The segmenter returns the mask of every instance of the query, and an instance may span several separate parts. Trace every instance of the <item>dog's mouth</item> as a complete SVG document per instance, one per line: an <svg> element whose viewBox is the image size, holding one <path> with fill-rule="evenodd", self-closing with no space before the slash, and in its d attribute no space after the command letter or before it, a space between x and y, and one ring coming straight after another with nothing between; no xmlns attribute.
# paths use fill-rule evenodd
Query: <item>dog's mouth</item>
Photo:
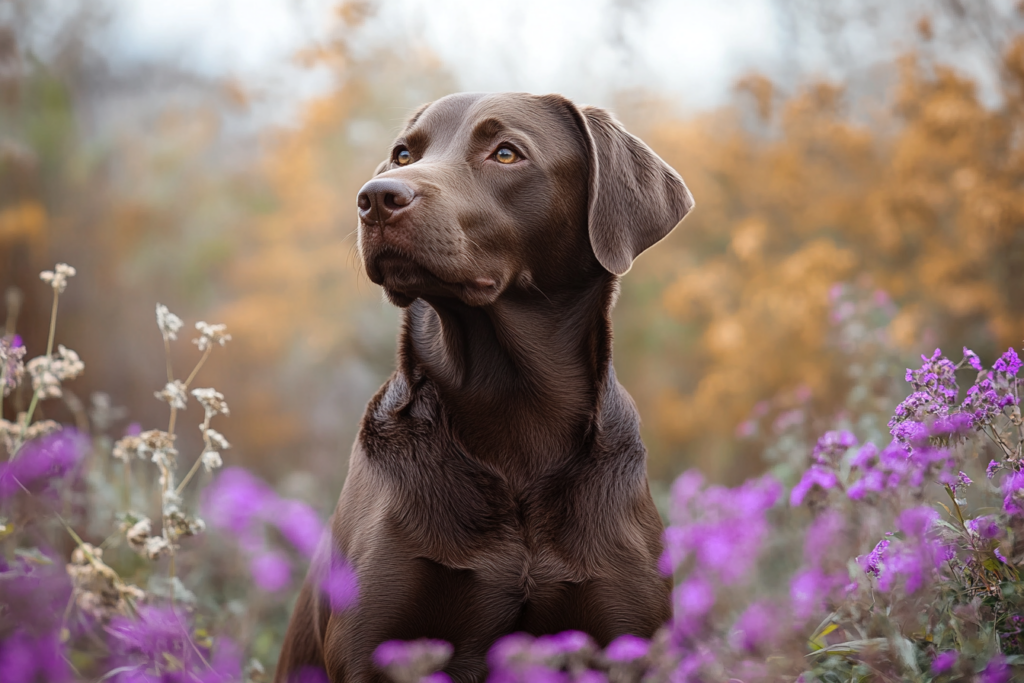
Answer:
<svg viewBox="0 0 1024 683"><path fill-rule="evenodd" d="M458 282L453 282L441 277L413 257L394 247L386 246L371 254L365 261L367 273L371 281L383 287L390 298L399 306L407 306L414 298L434 296L459 299L471 305L482 305L493 302L500 293L499 284L492 278L481 276Z"/></svg>

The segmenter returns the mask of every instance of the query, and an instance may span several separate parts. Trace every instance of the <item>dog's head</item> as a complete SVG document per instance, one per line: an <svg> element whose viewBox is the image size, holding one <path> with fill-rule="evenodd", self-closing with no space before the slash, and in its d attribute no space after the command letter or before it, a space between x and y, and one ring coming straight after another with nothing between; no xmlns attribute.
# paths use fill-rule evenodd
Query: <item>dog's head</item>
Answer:
<svg viewBox="0 0 1024 683"><path fill-rule="evenodd" d="M588 273L624 274L638 255L668 234L693 206L693 198L677 173L601 108L578 107L562 96L507 93L451 95L425 106L412 116L374 177L358 193L360 251L370 280L383 286L390 301L404 307L419 297L457 298L470 305L487 305L512 289L548 292L549 288L576 285Z"/></svg>

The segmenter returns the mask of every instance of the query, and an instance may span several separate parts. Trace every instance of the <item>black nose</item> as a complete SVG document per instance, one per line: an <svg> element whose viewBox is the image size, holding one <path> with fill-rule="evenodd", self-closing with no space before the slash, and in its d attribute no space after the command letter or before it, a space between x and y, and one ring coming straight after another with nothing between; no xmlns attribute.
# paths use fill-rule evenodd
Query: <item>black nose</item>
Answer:
<svg viewBox="0 0 1024 683"><path fill-rule="evenodd" d="M406 208L415 198L415 193L413 189L399 180L386 178L378 178L370 181L363 186L358 195L357 201L360 217L365 221L371 223L378 222L382 224L386 222Z"/></svg>

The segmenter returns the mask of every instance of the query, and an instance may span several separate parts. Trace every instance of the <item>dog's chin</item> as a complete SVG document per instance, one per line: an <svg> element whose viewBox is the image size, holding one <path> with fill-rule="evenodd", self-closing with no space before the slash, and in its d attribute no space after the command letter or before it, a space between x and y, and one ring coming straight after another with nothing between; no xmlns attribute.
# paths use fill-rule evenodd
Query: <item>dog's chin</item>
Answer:
<svg viewBox="0 0 1024 683"><path fill-rule="evenodd" d="M393 305L403 308L407 307L419 297L429 301L433 299L458 300L470 306L484 306L492 303L501 295L501 288L494 279L483 277L471 278L463 282L453 282L440 277L425 267L407 257L390 254L385 254L366 261L367 274L374 283L382 286L386 297Z"/></svg>

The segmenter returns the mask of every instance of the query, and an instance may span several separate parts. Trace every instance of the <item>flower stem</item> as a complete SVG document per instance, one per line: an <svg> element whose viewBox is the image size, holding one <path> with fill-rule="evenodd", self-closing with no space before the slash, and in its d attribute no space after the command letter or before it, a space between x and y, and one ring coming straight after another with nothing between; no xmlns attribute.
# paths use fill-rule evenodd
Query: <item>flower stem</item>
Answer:
<svg viewBox="0 0 1024 683"><path fill-rule="evenodd" d="M46 355L48 360L52 358L52 353L55 334L56 322L58 308L59 294L58 290L54 288L54 295L51 313L50 325ZM39 401L40 395L39 390L33 390L33 396L23 422L21 431L22 435L31 423L34 412ZM23 444L22 438L19 434L19 440L15 443L15 447L9 457L9 460L13 459Z"/></svg>
<svg viewBox="0 0 1024 683"><path fill-rule="evenodd" d="M184 383L186 388L189 386L196 376L198 372L209 356L212 351L212 344L207 347L204 353Z"/></svg>
<svg viewBox="0 0 1024 683"><path fill-rule="evenodd" d="M173 382L173 374L171 356L170 346L168 337L164 334L163 339L165 351L165 360L168 382Z"/></svg>

